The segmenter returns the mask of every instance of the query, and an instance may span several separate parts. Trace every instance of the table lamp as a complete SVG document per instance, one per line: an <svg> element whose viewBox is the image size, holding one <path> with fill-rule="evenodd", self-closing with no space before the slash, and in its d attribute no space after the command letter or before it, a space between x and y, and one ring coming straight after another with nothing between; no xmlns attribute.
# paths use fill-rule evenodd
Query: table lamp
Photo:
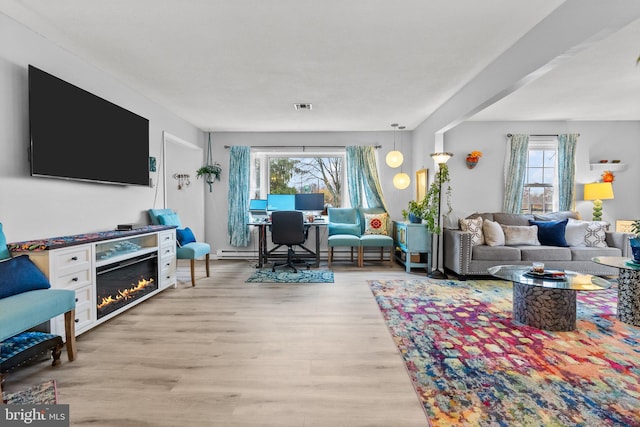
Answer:
<svg viewBox="0 0 640 427"><path fill-rule="evenodd" d="M614 199L613 187L611 182L597 182L595 183L584 184L584 200L593 200L593 221L602 221L602 199Z"/></svg>

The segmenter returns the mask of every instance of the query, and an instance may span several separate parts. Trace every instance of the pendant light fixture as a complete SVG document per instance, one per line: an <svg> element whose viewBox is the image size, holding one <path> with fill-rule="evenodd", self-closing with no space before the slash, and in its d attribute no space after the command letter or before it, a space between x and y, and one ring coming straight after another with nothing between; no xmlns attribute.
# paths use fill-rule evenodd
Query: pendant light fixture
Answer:
<svg viewBox="0 0 640 427"><path fill-rule="evenodd" d="M386 164L392 168L396 168L400 166L403 162L403 156L401 152L396 150L396 129L399 124L395 123L391 125L393 129L394 146L393 150L388 153L386 157Z"/></svg>
<svg viewBox="0 0 640 427"><path fill-rule="evenodd" d="M401 167L400 172L395 175L393 179L393 184L395 188L400 189L406 189L410 184L410 179L409 175L403 172ZM402 138L403 132L402 132L405 128L405 126L401 126L397 129L400 129L400 146L402 149Z"/></svg>

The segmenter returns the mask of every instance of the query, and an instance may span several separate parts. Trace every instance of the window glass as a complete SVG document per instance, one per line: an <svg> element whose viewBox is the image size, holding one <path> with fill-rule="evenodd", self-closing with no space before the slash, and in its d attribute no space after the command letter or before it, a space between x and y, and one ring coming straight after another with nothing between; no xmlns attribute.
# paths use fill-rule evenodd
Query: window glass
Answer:
<svg viewBox="0 0 640 427"><path fill-rule="evenodd" d="M522 206L521 213L540 213L551 212L557 210L558 203L557 190L557 137L552 140L540 140L530 139L529 146L527 169L523 194Z"/></svg>
<svg viewBox="0 0 640 427"><path fill-rule="evenodd" d="M298 153L258 152L251 155L254 159L254 167L251 173L251 192L255 198L266 198L266 194L290 194L323 193L325 203L334 206L341 206L343 198L343 184L345 180L345 172L344 168L345 160L344 153L323 153L302 155Z"/></svg>

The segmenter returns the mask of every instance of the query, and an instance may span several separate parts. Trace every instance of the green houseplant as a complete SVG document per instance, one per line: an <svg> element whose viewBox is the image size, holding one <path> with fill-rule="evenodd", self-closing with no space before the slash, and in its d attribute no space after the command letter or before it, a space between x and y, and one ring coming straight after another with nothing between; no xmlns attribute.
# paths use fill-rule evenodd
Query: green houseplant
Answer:
<svg viewBox="0 0 640 427"><path fill-rule="evenodd" d="M449 170L447 165L443 163L436 174L433 182L430 186L423 202L423 209L422 218L427 227L432 233L441 234L441 226L439 217L440 213L439 207L442 199L441 191L445 193L446 197L446 203L447 207L445 213L450 213L452 209L450 203L451 191Z"/></svg>
<svg viewBox="0 0 640 427"><path fill-rule="evenodd" d="M221 173L222 173L222 169L219 163L215 162L216 163L205 165L199 168L196 172L196 176L199 180L203 176L209 187L210 192L212 192L212 186L214 182L214 179L220 181Z"/></svg>
<svg viewBox="0 0 640 427"><path fill-rule="evenodd" d="M407 218L411 223L421 223L424 214L425 204L426 198L420 201L413 200L409 201L407 209L403 209L402 212L403 217L406 221Z"/></svg>

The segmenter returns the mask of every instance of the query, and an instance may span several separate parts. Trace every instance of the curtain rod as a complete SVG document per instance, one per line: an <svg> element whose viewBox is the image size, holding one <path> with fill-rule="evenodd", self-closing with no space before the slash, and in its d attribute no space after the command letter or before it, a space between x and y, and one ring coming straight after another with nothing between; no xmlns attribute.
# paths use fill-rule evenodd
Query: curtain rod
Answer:
<svg viewBox="0 0 640 427"><path fill-rule="evenodd" d="M528 136L539 137L556 137L560 135L558 134L531 134ZM510 137L514 136L512 135L514 134L509 133L505 136ZM580 134L578 134L576 135L580 136Z"/></svg>
<svg viewBox="0 0 640 427"><path fill-rule="evenodd" d="M256 145L254 146L249 146L252 148L279 148L283 149L294 148L301 148L304 150L308 148L345 148L347 145L309 145L289 146L285 146L277 145L279 146L271 145ZM372 145L376 149L381 148L381 145ZM231 146L225 144L224 148L228 150Z"/></svg>

